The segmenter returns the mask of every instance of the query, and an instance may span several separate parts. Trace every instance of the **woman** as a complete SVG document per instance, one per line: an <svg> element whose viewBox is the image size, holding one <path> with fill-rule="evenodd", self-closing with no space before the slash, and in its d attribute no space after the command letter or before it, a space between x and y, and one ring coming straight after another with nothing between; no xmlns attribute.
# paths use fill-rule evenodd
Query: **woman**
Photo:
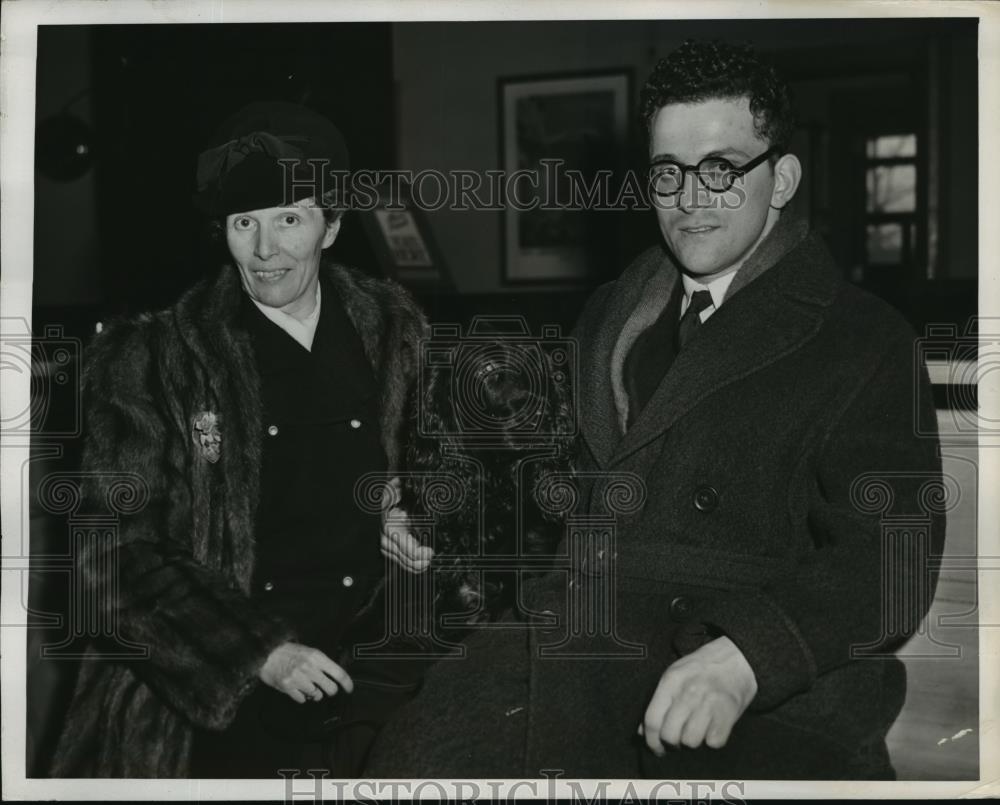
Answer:
<svg viewBox="0 0 1000 805"><path fill-rule="evenodd" d="M356 682L338 659L356 615L377 609L383 579L379 517L354 504L354 484L364 473L391 473L398 467L405 406L417 369L417 346L426 326L421 312L402 288L321 259L340 231L341 211L319 180L323 172L348 170L347 152L339 131L326 119L292 103L255 103L234 114L199 159L197 202L223 233L231 261L183 295L171 309L108 326L88 349L84 388L87 417L84 500L95 512L101 510L114 482L127 472L146 504L123 516L111 537L88 543L79 556L87 583L97 593L119 639L148 648L144 660L102 660L102 644L90 646L53 765L53 776L144 777L275 777L279 768L329 768L335 775L354 773L378 724L361 718L363 729L316 734L296 729L297 718L331 697L351 697ZM411 571L426 568L427 555L407 552L383 533L381 547Z"/></svg>

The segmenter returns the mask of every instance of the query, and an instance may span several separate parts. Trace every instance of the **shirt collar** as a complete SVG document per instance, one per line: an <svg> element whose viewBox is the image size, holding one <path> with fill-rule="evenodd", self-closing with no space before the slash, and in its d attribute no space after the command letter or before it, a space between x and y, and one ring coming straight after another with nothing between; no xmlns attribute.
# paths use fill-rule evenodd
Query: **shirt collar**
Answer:
<svg viewBox="0 0 1000 805"><path fill-rule="evenodd" d="M301 321L279 309L267 306L260 303L251 296L250 299L263 315L277 325L308 351L311 350L319 318L321 305L321 283L317 282L316 291L316 302L313 310L310 315Z"/></svg>
<svg viewBox="0 0 1000 805"><path fill-rule="evenodd" d="M738 271L733 271L726 274L707 279L695 278L685 274L681 274L684 290L684 307L686 307L695 291L708 290L711 295L714 308L720 307L728 289Z"/></svg>

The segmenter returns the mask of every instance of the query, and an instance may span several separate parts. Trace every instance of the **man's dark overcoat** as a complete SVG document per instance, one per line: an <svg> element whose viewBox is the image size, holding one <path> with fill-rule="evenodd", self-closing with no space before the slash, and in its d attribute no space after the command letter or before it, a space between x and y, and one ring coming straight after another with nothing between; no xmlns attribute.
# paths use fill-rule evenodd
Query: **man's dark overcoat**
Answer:
<svg viewBox="0 0 1000 805"><path fill-rule="evenodd" d="M99 513L116 494L122 512L113 540L89 542L79 558L87 582L104 604L102 616L126 642L148 647L148 658L123 661L95 658L107 646L90 645L50 773L62 777L183 777L188 775L193 726L210 730L225 729L248 693L258 684L257 672L273 648L297 636L286 620L265 614L250 598L255 561L255 517L259 498L263 419L260 379L250 334L239 322L244 295L236 269L228 266L195 286L170 309L110 325L89 345L84 380L86 419L84 505ZM402 287L332 264L322 268L324 282L334 289L360 339L377 381L381 442L391 470L399 464L404 413L418 364L417 348L426 325L422 314ZM113 487L125 478L140 479L130 506L127 489ZM107 586L111 559L117 564L117 590Z"/></svg>
<svg viewBox="0 0 1000 805"><path fill-rule="evenodd" d="M628 407L621 369L632 342L659 315L680 277L669 256L659 247L640 256L617 281L601 287L589 301L576 329L581 366L577 383L582 439L579 505L570 513L569 532L611 533L600 515L615 514L614 545L600 536L594 550L566 550L577 571L553 574L530 588L528 608L562 615L561 625L541 630L480 633L467 641L468 660L438 665L376 746L369 773L397 776L542 776L546 769L584 778L838 778L891 776L883 739L905 699L905 670L891 652L916 630L929 605L936 579L926 560L942 550L944 518L935 501L941 490L935 415L925 368L915 363L914 334L900 316L884 302L844 282L826 249L801 223L780 223L742 266L723 303L678 356L637 421L624 433ZM635 734L657 683L668 664L721 633L730 637L752 666L760 689L724 749L678 749L657 760ZM905 536L885 518L910 518Z"/></svg>

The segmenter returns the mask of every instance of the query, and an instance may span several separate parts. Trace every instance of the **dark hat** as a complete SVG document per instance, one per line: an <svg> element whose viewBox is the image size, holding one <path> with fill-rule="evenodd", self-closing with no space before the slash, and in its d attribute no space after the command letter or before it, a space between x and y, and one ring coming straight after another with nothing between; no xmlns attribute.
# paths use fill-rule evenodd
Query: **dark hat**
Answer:
<svg viewBox="0 0 1000 805"><path fill-rule="evenodd" d="M319 202L324 192L342 187L349 165L348 151L343 136L334 124L322 116L302 106L285 102L255 102L241 109L226 120L211 139L211 146L198 156L196 206L208 215L217 216L289 204L312 196Z"/></svg>

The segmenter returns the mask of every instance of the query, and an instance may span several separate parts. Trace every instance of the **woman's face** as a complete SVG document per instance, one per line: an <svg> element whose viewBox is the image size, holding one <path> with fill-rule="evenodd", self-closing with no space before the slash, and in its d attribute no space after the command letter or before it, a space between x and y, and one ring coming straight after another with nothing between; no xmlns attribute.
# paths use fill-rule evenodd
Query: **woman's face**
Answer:
<svg viewBox="0 0 1000 805"><path fill-rule="evenodd" d="M321 209L310 199L288 207L275 207L228 215L226 221L226 235L228 248L240 272L243 285L247 293L260 304L279 309L299 319L305 318L313 311L321 252L333 243L339 231L340 220L328 224Z"/></svg>

